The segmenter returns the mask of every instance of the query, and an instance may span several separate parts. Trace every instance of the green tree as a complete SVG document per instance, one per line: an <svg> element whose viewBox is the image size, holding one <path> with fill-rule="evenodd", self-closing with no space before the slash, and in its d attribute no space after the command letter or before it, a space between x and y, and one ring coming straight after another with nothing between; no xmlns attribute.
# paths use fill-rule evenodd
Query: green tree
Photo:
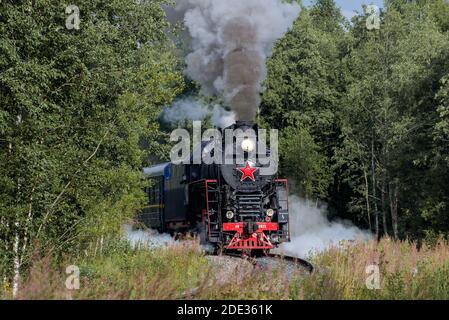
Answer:
<svg viewBox="0 0 449 320"><path fill-rule="evenodd" d="M340 178L333 179L329 177L335 147L339 139L338 114L339 102L345 90L342 71L342 64L345 54L347 38L344 19L334 1L322 0L317 2L311 9L304 8L291 30L278 42L268 63L268 77L261 107L261 115L270 125L286 131L280 138L290 140L281 142L285 147L281 149L281 158L289 164L281 163L282 174L293 174L284 166L294 166L296 175L304 173L301 178L295 177L294 186L301 194L328 200L332 209L339 205L331 195L336 194L340 189ZM307 167L305 159L319 159L325 159L314 163L312 167ZM295 148L299 152L298 146L302 146L301 155L296 152L296 158L289 153ZM305 134L300 138L297 134Z"/></svg>
<svg viewBox="0 0 449 320"><path fill-rule="evenodd" d="M81 16L80 30L66 28L65 1L44 0L28 1L5 0L0 2L0 246L3 271L0 276L11 276L14 269L15 281L21 268L25 266L33 245L38 241L48 249L56 252L76 252L84 246L83 239L100 246L105 236L112 231L117 231L124 218L139 208L143 196L140 187L140 167L147 154L159 154L162 149L156 141L161 137L156 120L162 106L170 102L182 88L182 77L177 70L177 61L165 31L169 26L161 6L164 1L111 0L107 1L77 1ZM144 152L138 147L143 138L149 142Z"/></svg>
<svg viewBox="0 0 449 320"><path fill-rule="evenodd" d="M443 185L448 178L447 157L447 76L449 68L449 39L447 27L448 2L437 0L410 1L394 0L386 1L382 11L380 29L369 30L366 25L367 14L362 13L352 19L352 25L346 24L333 0L316 1L311 9L304 9L290 32L278 43L268 64L269 73L263 98L261 114L267 125L285 128L281 150L282 159L292 161L288 165L303 173L298 183L308 177L310 183L305 194L324 198L340 217L349 218L374 231L379 237L385 235L420 238L431 232L447 232L448 188ZM318 180L330 184L324 194L323 184L311 178L316 172L328 172L333 178ZM298 135L303 135L308 147L301 150L303 154L295 157L290 154L301 140ZM325 159L319 162L320 170L303 159L313 159L317 155ZM285 162L280 166L285 171ZM304 173L311 169L310 175Z"/></svg>
<svg viewBox="0 0 449 320"><path fill-rule="evenodd" d="M442 186L434 174L432 132L437 114L437 104L435 96L440 80L448 69L447 56L449 49L448 36L444 34L426 6L400 1L388 1L383 16L380 30L369 31L365 27L365 19L364 15L357 17L353 30L354 44L348 64L349 73L348 94L345 98L342 127L345 139L339 156L343 156L346 160L339 159L342 164L358 162L358 165L351 165L351 172L347 172L348 177L357 176L361 178L353 180L359 185L353 189L358 191L349 207L359 210L363 207L360 203L365 202L365 212L374 217L374 228L377 234L390 234L398 238L400 234L414 236L420 235L426 226L422 219L428 197L438 189L442 191ZM438 202L430 201L433 206L438 206Z"/></svg>
<svg viewBox="0 0 449 320"><path fill-rule="evenodd" d="M282 133L280 144L281 157L280 160L282 173L289 173L289 179L294 182L292 192L306 198L311 198L316 197L324 199L326 196L331 177L329 165L327 163L327 158L320 153L320 149L306 129L296 126L288 126Z"/></svg>

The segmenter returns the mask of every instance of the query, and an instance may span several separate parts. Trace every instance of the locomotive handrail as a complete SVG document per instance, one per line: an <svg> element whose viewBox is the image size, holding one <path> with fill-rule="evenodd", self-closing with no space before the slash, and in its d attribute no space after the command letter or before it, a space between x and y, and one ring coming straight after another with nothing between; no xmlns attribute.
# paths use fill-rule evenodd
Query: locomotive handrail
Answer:
<svg viewBox="0 0 449 320"><path fill-rule="evenodd" d="M216 183L219 181L215 180L203 179L201 180L199 180L189 183L190 186L192 184L205 183L203 182L208 183Z"/></svg>

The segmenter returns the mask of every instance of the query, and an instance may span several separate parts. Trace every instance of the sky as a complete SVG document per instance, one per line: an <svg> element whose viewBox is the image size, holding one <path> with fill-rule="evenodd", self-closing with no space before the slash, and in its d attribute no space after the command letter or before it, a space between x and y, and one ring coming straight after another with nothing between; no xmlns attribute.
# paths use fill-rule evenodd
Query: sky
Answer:
<svg viewBox="0 0 449 320"><path fill-rule="evenodd" d="M364 4L368 5L373 4L371 5L376 5L380 8L384 7L383 6L383 0L336 0L337 6L341 8L342 12L342 13L345 17L350 18L354 15L354 10L357 10L358 12L362 12L362 5ZM308 6L315 1L312 0L302 0L303 4L307 6Z"/></svg>

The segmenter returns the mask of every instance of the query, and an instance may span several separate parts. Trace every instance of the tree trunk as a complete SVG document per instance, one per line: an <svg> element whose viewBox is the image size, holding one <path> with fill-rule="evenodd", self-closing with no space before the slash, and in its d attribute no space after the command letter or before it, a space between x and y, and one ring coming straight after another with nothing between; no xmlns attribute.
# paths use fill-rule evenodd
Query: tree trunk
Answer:
<svg viewBox="0 0 449 320"><path fill-rule="evenodd" d="M379 220L377 203L376 192L376 172L375 168L374 149L374 137L372 138L371 147L371 160L372 180L372 191L374 207L375 223L375 227L376 237L379 241L380 238L379 229Z"/></svg>
<svg viewBox="0 0 449 320"><path fill-rule="evenodd" d="M388 229L387 221L387 217L386 198L386 192L387 194L386 187L386 179L384 175L382 180L381 197L381 201L382 213L383 227L383 231L384 235L389 236Z"/></svg>
<svg viewBox="0 0 449 320"><path fill-rule="evenodd" d="M390 184L389 193L389 198L391 214L392 222L394 237L396 239L398 239L398 186L393 184Z"/></svg>
<svg viewBox="0 0 449 320"><path fill-rule="evenodd" d="M100 238L100 254L104 253L103 252L104 237L103 233Z"/></svg>
<svg viewBox="0 0 449 320"><path fill-rule="evenodd" d="M369 191L369 187L368 174L366 170L364 168L364 175L366 192L365 193L366 207L368 219L369 226L369 230L372 231L372 226L371 221L370 210Z"/></svg>
<svg viewBox="0 0 449 320"><path fill-rule="evenodd" d="M13 245L13 271L12 292L14 300L17 297L19 289L20 273L20 263L21 259L20 258L19 246L20 242L19 229L20 224L19 221L20 216L17 212L16 222L14 223L15 233ZM13 147L11 142L9 145L9 153L12 154ZM17 194L19 194L20 188L20 184L21 183L17 182Z"/></svg>
<svg viewBox="0 0 449 320"><path fill-rule="evenodd" d="M13 264L13 286L12 284L13 290L12 292L14 300L17 297L19 289L20 273L20 261L19 248L19 244L20 240L18 230L18 223L16 223L16 229L17 227L13 248L13 253L14 257Z"/></svg>
<svg viewBox="0 0 449 320"><path fill-rule="evenodd" d="M32 226L33 212L33 207L32 205L35 188L33 187L30 198L29 209L27 219L25 225L25 227L23 239L22 254L22 259L26 251L28 243L30 230ZM21 261L22 265L23 261Z"/></svg>

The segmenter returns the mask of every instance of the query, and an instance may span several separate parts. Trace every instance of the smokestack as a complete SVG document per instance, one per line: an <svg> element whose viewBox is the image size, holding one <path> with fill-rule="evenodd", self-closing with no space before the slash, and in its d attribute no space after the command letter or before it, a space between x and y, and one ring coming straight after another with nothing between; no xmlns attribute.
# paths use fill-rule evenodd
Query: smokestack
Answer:
<svg viewBox="0 0 449 320"><path fill-rule="evenodd" d="M281 0L178 0L174 12L166 13L170 18L177 17L183 17L184 23L188 31L193 50L186 58L187 67L186 74L201 85L202 93L208 95L222 94L227 105L235 112L237 120L246 121L254 121L256 117L261 100L262 84L267 75L266 60L270 55L275 41L286 33L298 15L301 7L296 3L289 4Z"/></svg>

